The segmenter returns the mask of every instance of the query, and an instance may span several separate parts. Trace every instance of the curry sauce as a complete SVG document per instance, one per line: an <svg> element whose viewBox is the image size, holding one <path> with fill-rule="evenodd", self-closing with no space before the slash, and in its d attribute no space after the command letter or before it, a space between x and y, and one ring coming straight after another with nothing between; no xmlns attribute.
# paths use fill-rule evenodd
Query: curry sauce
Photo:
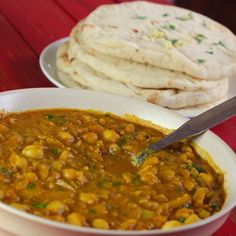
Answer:
<svg viewBox="0 0 236 236"><path fill-rule="evenodd" d="M103 229L141 230L146 229L166 229L192 223L210 216L220 210L225 200L224 181L223 174L217 172L203 159L195 152L190 140L178 142L149 156L139 167L133 165L131 159L151 143L160 139L165 135L160 131L150 127L141 125L111 114L69 109L50 109L7 114L0 119L0 200L9 205L35 215L50 219L75 225Z"/></svg>

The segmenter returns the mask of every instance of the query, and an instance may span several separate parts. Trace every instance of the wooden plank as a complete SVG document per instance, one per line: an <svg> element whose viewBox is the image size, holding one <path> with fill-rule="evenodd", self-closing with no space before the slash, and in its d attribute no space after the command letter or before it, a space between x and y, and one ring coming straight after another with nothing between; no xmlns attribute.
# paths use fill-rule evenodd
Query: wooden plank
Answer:
<svg viewBox="0 0 236 236"><path fill-rule="evenodd" d="M67 36L76 22L59 6L54 1L50 0L45 1L23 0L16 4L16 0L0 0L0 8L3 14L20 33L25 40L33 49L38 55L45 46L54 41L60 38Z"/></svg>
<svg viewBox="0 0 236 236"><path fill-rule="evenodd" d="M81 1L73 0L55 0L56 3L60 5L63 9L77 21L81 20L82 19L88 15L91 11L91 10L88 6L83 4Z"/></svg>
<svg viewBox="0 0 236 236"><path fill-rule="evenodd" d="M31 87L48 87L53 85L44 77L40 71L38 63L38 58L25 42L4 17L0 14L0 28L1 30L0 39L0 91L1 91Z"/></svg>

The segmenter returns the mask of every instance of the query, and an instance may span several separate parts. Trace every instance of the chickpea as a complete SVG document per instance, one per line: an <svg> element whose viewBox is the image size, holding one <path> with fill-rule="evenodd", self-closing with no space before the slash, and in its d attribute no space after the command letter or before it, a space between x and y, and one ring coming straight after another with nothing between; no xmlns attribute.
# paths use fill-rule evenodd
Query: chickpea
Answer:
<svg viewBox="0 0 236 236"><path fill-rule="evenodd" d="M13 152L10 157L10 161L11 165L16 167L20 169L25 169L27 166L27 161L24 157L20 157L20 156Z"/></svg>
<svg viewBox="0 0 236 236"><path fill-rule="evenodd" d="M201 187L197 189L193 195L192 199L193 203L197 206L199 206L203 205L204 201L205 198L207 193L208 193L208 189L204 187Z"/></svg>
<svg viewBox="0 0 236 236"><path fill-rule="evenodd" d="M37 180L38 180L38 178L36 174L32 172L26 172L28 173L24 173L24 177L31 182L33 182Z"/></svg>
<svg viewBox="0 0 236 236"><path fill-rule="evenodd" d="M103 137L108 141L113 142L117 142L119 138L119 134L114 131L115 130L105 129L103 132Z"/></svg>
<svg viewBox="0 0 236 236"><path fill-rule="evenodd" d="M85 218L81 215L78 213L74 212L70 214L67 216L67 223L79 226L83 226L86 225Z"/></svg>
<svg viewBox="0 0 236 236"><path fill-rule="evenodd" d="M127 124L125 128L126 131L130 133L133 132L135 132L135 126L132 124Z"/></svg>
<svg viewBox="0 0 236 236"><path fill-rule="evenodd" d="M63 175L66 179L71 180L76 179L77 175L77 170L70 168L71 169L67 168L69 169L63 169L62 172Z"/></svg>
<svg viewBox="0 0 236 236"><path fill-rule="evenodd" d="M94 228L103 229L109 229L110 228L108 222L107 221L103 219L98 218L94 220L93 219L92 225Z"/></svg>
<svg viewBox="0 0 236 236"><path fill-rule="evenodd" d="M68 132L64 131L60 131L60 133L59 131L57 135L58 137L62 142L71 143L74 141L74 136L72 135Z"/></svg>
<svg viewBox="0 0 236 236"><path fill-rule="evenodd" d="M42 146L38 144L33 144L35 145L29 145L24 148L22 152L24 156L29 157L27 158L38 159L42 159L44 156L44 152Z"/></svg>
<svg viewBox="0 0 236 236"><path fill-rule="evenodd" d="M24 204L16 203L12 203L9 205L19 210L24 211L29 210L29 206Z"/></svg>
<svg viewBox="0 0 236 236"><path fill-rule="evenodd" d="M45 164L40 164L38 167L38 174L40 178L40 179L44 180L48 177L49 173L49 167Z"/></svg>
<svg viewBox="0 0 236 236"><path fill-rule="evenodd" d="M61 214L64 212L69 210L67 205L62 202L58 200L54 200L54 201L49 202L46 207L47 210L52 213Z"/></svg>
<svg viewBox="0 0 236 236"><path fill-rule="evenodd" d="M92 144L93 144L97 141L98 137L96 133L92 132L88 132L84 134L83 137L83 138L87 143Z"/></svg>
<svg viewBox="0 0 236 236"><path fill-rule="evenodd" d="M134 229L134 228L136 224L136 220L134 219L129 219L121 223L119 228L122 229L126 230L130 230Z"/></svg>
<svg viewBox="0 0 236 236"><path fill-rule="evenodd" d="M193 215L193 211L194 210L185 208L182 208L178 209L175 213L175 218L177 219L182 218L186 218L190 216L192 213Z"/></svg>
<svg viewBox="0 0 236 236"><path fill-rule="evenodd" d="M210 212L204 209L203 209L198 213L201 218L204 219L210 216Z"/></svg>
<svg viewBox="0 0 236 236"><path fill-rule="evenodd" d="M3 199L5 195L4 191L0 189L0 200L2 200Z"/></svg>
<svg viewBox="0 0 236 236"><path fill-rule="evenodd" d="M80 193L79 198L80 200L90 205L91 205L97 202L98 201L98 197L94 194L92 193Z"/></svg>
<svg viewBox="0 0 236 236"><path fill-rule="evenodd" d="M201 219L197 216L199 215L193 214L191 215L186 219L184 223L186 224L190 224L200 220Z"/></svg>
<svg viewBox="0 0 236 236"><path fill-rule="evenodd" d="M62 169L63 163L62 161L58 160L57 161L53 161L52 164L52 166L55 170L60 171Z"/></svg>
<svg viewBox="0 0 236 236"><path fill-rule="evenodd" d="M113 155L114 155L119 152L120 148L117 144L114 143L110 145L109 148L109 152Z"/></svg>
<svg viewBox="0 0 236 236"><path fill-rule="evenodd" d="M169 220L171 221L167 221L162 227L162 229L170 229L176 227L181 226L181 223L179 221L173 220Z"/></svg>

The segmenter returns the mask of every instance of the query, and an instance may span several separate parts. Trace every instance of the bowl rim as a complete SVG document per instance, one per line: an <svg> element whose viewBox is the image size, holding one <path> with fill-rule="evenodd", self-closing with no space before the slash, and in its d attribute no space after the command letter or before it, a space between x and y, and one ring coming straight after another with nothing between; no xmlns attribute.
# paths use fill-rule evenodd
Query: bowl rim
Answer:
<svg viewBox="0 0 236 236"><path fill-rule="evenodd" d="M204 226L215 221L220 218L230 213L230 212L236 205L236 199L235 202L223 207L220 211L209 217L200 221L191 224L166 230L159 229L147 230L134 230L130 231L124 230L117 230L111 229L107 230L90 228L91 227L81 227L55 221L34 215L30 213L24 212L14 208L0 201L0 210L2 209L10 213L28 220L45 225L46 226L67 230L73 231L74 232L89 233L101 235L146 235L147 233L150 235L163 235L171 233L177 233L185 231L194 229L199 227ZM72 88L50 88L31 88L11 90L3 92L0 92L0 97L9 95L14 94L24 94L28 92L32 92L43 91L48 92L54 90L61 90L76 91ZM233 150L219 137L210 131L206 131L206 133L210 134L213 138L218 139L226 149L231 157L236 156ZM115 95L101 92L93 91L82 90L82 93L105 94L109 96L121 97L124 98L124 96ZM137 101L135 102L147 104L154 106L158 106L144 101L139 101L135 99L127 97L127 99ZM169 112L167 113L175 113L175 116L178 116L179 118L188 119L167 109L162 107L160 108ZM75 109L80 107L78 105ZM55 106L51 108L56 108ZM41 107L37 109L42 109ZM235 163L236 165L236 158Z"/></svg>

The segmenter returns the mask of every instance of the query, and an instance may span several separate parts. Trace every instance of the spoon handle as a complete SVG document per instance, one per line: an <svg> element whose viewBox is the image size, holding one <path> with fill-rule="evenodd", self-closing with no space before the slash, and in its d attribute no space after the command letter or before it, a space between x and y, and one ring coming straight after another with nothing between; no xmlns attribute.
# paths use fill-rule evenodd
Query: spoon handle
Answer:
<svg viewBox="0 0 236 236"><path fill-rule="evenodd" d="M236 114L236 95L230 99L211 109L193 118L186 122L181 126L177 129L159 141L151 144L142 152L135 158L136 165L142 164L142 162L149 154L161 149L175 142L185 138L194 136L199 134L203 132L220 123Z"/></svg>

